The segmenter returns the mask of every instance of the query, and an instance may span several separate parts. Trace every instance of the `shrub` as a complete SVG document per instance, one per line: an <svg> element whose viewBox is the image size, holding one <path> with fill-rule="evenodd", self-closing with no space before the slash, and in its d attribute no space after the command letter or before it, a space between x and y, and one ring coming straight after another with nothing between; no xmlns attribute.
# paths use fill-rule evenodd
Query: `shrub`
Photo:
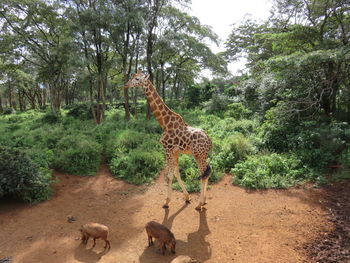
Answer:
<svg viewBox="0 0 350 263"><path fill-rule="evenodd" d="M55 114L51 111L50 111L46 113L42 116L41 120L43 123L54 124L60 121L61 119L61 118L60 114Z"/></svg>
<svg viewBox="0 0 350 263"><path fill-rule="evenodd" d="M34 203L46 200L48 199L52 191L49 184L52 182L51 173L48 169L40 168L34 163L31 160L26 154L18 150L7 147L0 147L0 197L2 196L9 195L20 199L24 201Z"/></svg>
<svg viewBox="0 0 350 263"><path fill-rule="evenodd" d="M56 147L54 150L54 157L53 164L55 168L61 171L78 175L94 175L98 170L100 165L102 149L101 145L93 140L93 139L86 136L77 134L78 135L68 135L64 137L58 142Z"/></svg>
<svg viewBox="0 0 350 263"><path fill-rule="evenodd" d="M117 178L122 179L134 184L150 183L156 176L159 171L164 165L164 155L162 147L156 136L141 132L130 130L125 130L110 139L106 151L107 158L109 162L109 167L113 175Z"/></svg>
<svg viewBox="0 0 350 263"><path fill-rule="evenodd" d="M233 183L249 188L257 189L260 188L285 188L294 185L299 182L309 179L313 179L315 175L311 169L303 166L301 161L294 156L290 155L284 155L273 153L274 154L256 156L254 155L249 156L246 161L238 163L231 171L234 175L233 179Z"/></svg>
<svg viewBox="0 0 350 263"><path fill-rule="evenodd" d="M250 141L240 133L238 133L225 138L221 143L221 149L213 157L216 161L218 165L219 169L226 171L230 171L230 169L234 167L237 162L245 160L247 156L254 152L254 148Z"/></svg>
<svg viewBox="0 0 350 263"><path fill-rule="evenodd" d="M17 112L12 108L6 108L3 110L3 114L6 115L14 114Z"/></svg>
<svg viewBox="0 0 350 263"><path fill-rule="evenodd" d="M349 147L341 154L340 159L340 163L345 167L343 168L347 168L350 169L350 149Z"/></svg>
<svg viewBox="0 0 350 263"><path fill-rule="evenodd" d="M228 106L232 101L233 100L229 97L221 94L213 94L212 99L204 103L204 108L207 113L214 114L221 116L223 115L224 111L226 111L228 107Z"/></svg>
<svg viewBox="0 0 350 263"><path fill-rule="evenodd" d="M291 151L296 153L302 161L311 167L321 170L325 168L328 164L336 162L340 154L350 140L350 129L348 123L332 123L316 121L305 121L301 122L296 120L288 120L281 118L275 108L266 113L266 119L263 124L259 127L259 136L262 140L262 147L266 148L270 150L282 153Z"/></svg>
<svg viewBox="0 0 350 263"><path fill-rule="evenodd" d="M90 106L86 104L74 104L69 106L69 109L67 113L67 116L69 116L82 120L91 119L93 118Z"/></svg>
<svg viewBox="0 0 350 263"><path fill-rule="evenodd" d="M23 149L22 152L26 153L35 164L42 168L49 169L50 166L54 159L54 154L52 150L45 148L38 148L32 147L34 148Z"/></svg>
<svg viewBox="0 0 350 263"><path fill-rule="evenodd" d="M127 153L120 155L116 158L112 158L109 167L112 173L116 178L125 180L126 181L138 185L146 183L151 183L153 179L157 176L157 174L163 167L163 155L161 152L153 151L146 151L141 147L130 151Z"/></svg>
<svg viewBox="0 0 350 263"><path fill-rule="evenodd" d="M189 155L181 155L179 159L179 169L181 178L183 181L188 192L200 192L200 181L198 178L200 174L199 171L198 167L193 156ZM213 162L209 163L212 167L212 171L209 180L210 183L214 183L218 181L222 178L223 174L219 172L217 168ZM173 184L173 189L180 191L181 191L181 188L174 175Z"/></svg>
<svg viewBox="0 0 350 263"><path fill-rule="evenodd" d="M252 112L248 109L241 103L239 102L235 102L237 103L232 103L228 105L227 106L227 110L224 114L225 117L232 117L236 119L238 119L249 118L252 114Z"/></svg>
<svg viewBox="0 0 350 263"><path fill-rule="evenodd" d="M151 139L149 135L139 132L131 130L127 129L129 130L124 130L115 135L111 135L111 138L107 141L105 150L106 156L109 161L113 158L118 156L118 155L126 153L136 148L141 145L145 138L150 139Z"/></svg>

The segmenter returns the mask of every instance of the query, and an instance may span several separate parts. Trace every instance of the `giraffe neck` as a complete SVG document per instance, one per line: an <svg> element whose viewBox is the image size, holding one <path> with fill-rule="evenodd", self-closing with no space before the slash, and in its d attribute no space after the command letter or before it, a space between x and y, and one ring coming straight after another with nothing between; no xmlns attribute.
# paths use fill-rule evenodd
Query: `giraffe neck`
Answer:
<svg viewBox="0 0 350 263"><path fill-rule="evenodd" d="M187 126L182 117L178 114L172 111L164 102L160 96L150 80L147 80L144 84L144 91L151 110L163 130L168 130L172 128L174 126L171 124L175 119L179 124L180 125Z"/></svg>

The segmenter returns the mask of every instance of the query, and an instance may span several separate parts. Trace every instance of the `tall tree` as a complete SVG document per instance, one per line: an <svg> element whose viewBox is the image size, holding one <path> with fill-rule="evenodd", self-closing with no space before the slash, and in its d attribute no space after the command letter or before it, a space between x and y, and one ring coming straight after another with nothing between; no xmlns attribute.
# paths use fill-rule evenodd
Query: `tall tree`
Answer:
<svg viewBox="0 0 350 263"><path fill-rule="evenodd" d="M254 78L260 83L259 87L261 96L272 93L275 102L284 101L287 111L297 114L304 113L308 115L320 111L330 116L336 113L340 95L349 94L347 84L349 82L350 64L349 30L350 24L350 5L348 1L322 0L307 1L301 0L292 1L286 0L275 0L271 20L262 24L249 20L234 29L226 43L227 47L226 56L232 60L242 54L247 54L249 65ZM265 101L273 101L271 97Z"/></svg>
<svg viewBox="0 0 350 263"><path fill-rule="evenodd" d="M74 22L73 28L75 37L78 41L81 53L84 54L85 62L86 67L89 73L90 103L95 122L98 124L102 122L104 117L104 112L106 108L106 83L108 72L110 68L110 61L113 56L111 53L111 43L108 28L109 24L108 17L110 5L108 2L101 0L73 0L70 4L71 8L69 12L70 19Z"/></svg>
<svg viewBox="0 0 350 263"><path fill-rule="evenodd" d="M61 91L63 83L63 73L70 57L69 55L70 43L68 22L61 13L62 6L58 1L51 4L45 1L39 0L34 1L30 0L20 2L11 0L2 1L0 8L0 16L4 22L3 27L5 27L10 31L10 35L15 45L14 51L24 60L36 66L40 77L49 86L51 107L54 114L58 114L61 102Z"/></svg>

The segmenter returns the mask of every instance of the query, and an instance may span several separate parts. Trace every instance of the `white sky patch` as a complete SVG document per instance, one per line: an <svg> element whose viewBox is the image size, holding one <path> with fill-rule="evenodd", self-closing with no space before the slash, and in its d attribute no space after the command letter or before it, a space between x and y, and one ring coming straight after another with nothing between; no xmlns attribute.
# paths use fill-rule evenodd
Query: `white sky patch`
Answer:
<svg viewBox="0 0 350 263"><path fill-rule="evenodd" d="M264 20L268 18L270 14L271 4L270 0L192 0L191 10L188 12L192 15L198 17L202 24L211 26L212 30L219 36L220 41L220 45L218 48L214 43L210 43L210 47L214 53L217 53L224 50L224 43L228 37L232 30L232 25L243 20L245 16L250 15L253 19L260 20ZM232 74L237 74L240 70L244 70L245 59L240 60L229 64L229 69ZM211 74L206 70L201 73L208 78Z"/></svg>

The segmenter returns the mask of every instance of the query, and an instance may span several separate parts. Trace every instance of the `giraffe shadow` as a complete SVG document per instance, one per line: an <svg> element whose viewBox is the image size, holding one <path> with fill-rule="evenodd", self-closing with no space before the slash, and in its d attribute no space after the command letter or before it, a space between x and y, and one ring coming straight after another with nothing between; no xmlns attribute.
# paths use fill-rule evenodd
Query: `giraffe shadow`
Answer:
<svg viewBox="0 0 350 263"><path fill-rule="evenodd" d="M177 240L176 255L172 254L167 250L164 256L155 248L150 248L146 247L143 253L139 258L139 263L169 263L178 255L187 255L197 260L198 263L203 262L211 258L212 252L210 243L206 241L206 237L211 233L208 225L207 218L206 210L197 212L199 221L198 230L193 232L189 233L187 237L187 241ZM164 209L164 215L163 219L162 224L166 226L170 229L172 228L175 218L187 207L187 203L176 212L169 217L169 209ZM175 235L176 238L176 232Z"/></svg>
<svg viewBox="0 0 350 263"><path fill-rule="evenodd" d="M167 248L165 255L162 255L160 251L156 248L157 244L156 243L155 247L149 247L147 246L142 254L139 258L139 262L142 263L157 263L155 262L164 263L170 263L177 255L171 254ZM171 230L173 224L176 217L183 211L188 207L188 204L184 204L181 208L169 217L169 212L171 211L167 208L164 209L164 216L162 222L162 224L169 228ZM182 244L180 245L183 246L182 243L185 243L181 241L176 241Z"/></svg>
<svg viewBox="0 0 350 263"><path fill-rule="evenodd" d="M164 217L162 223L164 225L170 229L171 231L174 220L182 211L188 207L188 205L186 202L179 210L169 217L169 212L170 212L169 208L164 208L165 214L164 212Z"/></svg>
<svg viewBox="0 0 350 263"><path fill-rule="evenodd" d="M186 246L184 249L184 254L188 255L197 260L198 263L200 262L204 262L209 259L211 258L212 250L211 252L211 247L210 243L206 240L206 236L210 234L211 233L208 225L206 211L205 209L202 211L198 211L199 215L199 223L198 230L194 232L188 234L187 241L185 244ZM180 245L179 243L179 247L180 249Z"/></svg>

